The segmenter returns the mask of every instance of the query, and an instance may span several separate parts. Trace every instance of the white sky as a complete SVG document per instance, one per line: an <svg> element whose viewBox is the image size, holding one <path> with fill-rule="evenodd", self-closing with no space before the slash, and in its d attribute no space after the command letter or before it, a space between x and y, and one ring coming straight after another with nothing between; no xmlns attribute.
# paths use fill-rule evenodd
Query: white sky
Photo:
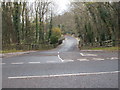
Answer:
<svg viewBox="0 0 120 90"><path fill-rule="evenodd" d="M55 11L57 14L61 14L64 13L67 10L70 3L70 0L46 0L46 1L53 1L55 3ZM34 2L35 0L28 0L29 2ZM40 0L41 2L42 0ZM39 0L38 0L39 1ZM44 1L44 0L43 0Z"/></svg>
<svg viewBox="0 0 120 90"><path fill-rule="evenodd" d="M67 10L68 10L69 7L67 6L70 4L70 0L52 0L55 1L56 4L58 9L58 13L60 14Z"/></svg>

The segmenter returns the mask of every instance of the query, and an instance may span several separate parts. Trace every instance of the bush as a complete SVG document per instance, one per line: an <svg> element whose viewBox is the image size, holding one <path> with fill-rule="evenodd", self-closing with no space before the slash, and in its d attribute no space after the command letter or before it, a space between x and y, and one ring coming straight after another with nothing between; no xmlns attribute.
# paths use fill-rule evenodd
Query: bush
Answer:
<svg viewBox="0 0 120 90"><path fill-rule="evenodd" d="M50 44L54 44L58 43L58 37L54 35L52 37L51 35L50 42L51 40Z"/></svg>
<svg viewBox="0 0 120 90"><path fill-rule="evenodd" d="M61 32L60 28L56 28L58 27L52 29L52 34L50 38L50 44L54 44L54 45L58 43L58 40L61 36Z"/></svg>
<svg viewBox="0 0 120 90"><path fill-rule="evenodd" d="M59 37L58 44L62 44L63 40L65 40L65 37L62 36L60 39Z"/></svg>
<svg viewBox="0 0 120 90"><path fill-rule="evenodd" d="M59 39L61 36L61 29L56 27L57 28L53 28L52 31L52 36L57 36Z"/></svg>

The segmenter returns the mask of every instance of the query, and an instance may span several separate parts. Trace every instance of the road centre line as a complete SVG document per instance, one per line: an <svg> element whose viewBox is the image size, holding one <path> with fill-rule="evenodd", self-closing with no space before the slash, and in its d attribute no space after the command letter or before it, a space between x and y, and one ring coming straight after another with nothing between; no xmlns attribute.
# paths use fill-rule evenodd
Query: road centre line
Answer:
<svg viewBox="0 0 120 90"><path fill-rule="evenodd" d="M41 63L39 62L29 62L27 63L34 64Z"/></svg>
<svg viewBox="0 0 120 90"><path fill-rule="evenodd" d="M8 79L25 79L28 78L26 79L31 78L43 78L47 77L45 78L50 77L56 77L69 76L81 76L90 75L94 75L107 74L112 74L120 72L120 71L112 71L108 72L100 72L86 73L78 73L74 74L76 73L72 74L64 74L52 75L48 75L34 76L20 76L12 77L8 77Z"/></svg>
<svg viewBox="0 0 120 90"><path fill-rule="evenodd" d="M23 64L23 62L18 62L16 63L10 63L13 64Z"/></svg>
<svg viewBox="0 0 120 90"><path fill-rule="evenodd" d="M73 62L75 60L68 59L70 60L67 59L62 60L65 62Z"/></svg>
<svg viewBox="0 0 120 90"><path fill-rule="evenodd" d="M110 59L112 60L113 59L118 59L118 57L111 57Z"/></svg>
<svg viewBox="0 0 120 90"><path fill-rule="evenodd" d="M106 59L100 58L93 58L93 60L104 60Z"/></svg>
<svg viewBox="0 0 120 90"><path fill-rule="evenodd" d="M88 61L90 60L84 59L78 59L76 60L83 61Z"/></svg>
<svg viewBox="0 0 120 90"><path fill-rule="evenodd" d="M47 61L47 63L57 63L57 61Z"/></svg>

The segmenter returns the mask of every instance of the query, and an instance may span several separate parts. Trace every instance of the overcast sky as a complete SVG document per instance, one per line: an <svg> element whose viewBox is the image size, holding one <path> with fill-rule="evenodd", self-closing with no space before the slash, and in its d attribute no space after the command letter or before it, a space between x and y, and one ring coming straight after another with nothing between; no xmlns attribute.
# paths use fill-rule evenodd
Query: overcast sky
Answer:
<svg viewBox="0 0 120 90"><path fill-rule="evenodd" d="M61 14L68 10L69 7L69 4L70 4L70 0L46 0L46 1L53 1L55 5L55 11L57 14ZM28 0L29 2L34 2L35 0ZM42 1L42 0L39 0ZM43 1L44 1L44 0Z"/></svg>
<svg viewBox="0 0 120 90"><path fill-rule="evenodd" d="M58 13L60 14L63 13L63 12L68 10L70 2L70 0L54 0L56 4L58 9Z"/></svg>

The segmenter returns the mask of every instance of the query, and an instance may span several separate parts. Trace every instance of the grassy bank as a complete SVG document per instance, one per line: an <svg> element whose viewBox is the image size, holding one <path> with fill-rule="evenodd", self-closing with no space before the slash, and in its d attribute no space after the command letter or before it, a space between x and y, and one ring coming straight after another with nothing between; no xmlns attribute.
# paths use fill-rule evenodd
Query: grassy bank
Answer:
<svg viewBox="0 0 120 90"><path fill-rule="evenodd" d="M23 50L18 50L12 49L14 50L4 50L0 51L0 53L7 53L18 52L23 52Z"/></svg>
<svg viewBox="0 0 120 90"><path fill-rule="evenodd" d="M43 47L39 47L38 49L28 49L24 50L26 49L22 50L23 49L19 50L14 49L4 50L0 51L0 53L7 53L20 52L33 51L41 51L54 49L54 46L50 45L52 46L45 47L47 46Z"/></svg>
<svg viewBox="0 0 120 90"><path fill-rule="evenodd" d="M91 50L100 50L113 51L118 51L118 48L120 50L118 47L84 47L80 49L84 50L82 49L86 50L84 49Z"/></svg>

